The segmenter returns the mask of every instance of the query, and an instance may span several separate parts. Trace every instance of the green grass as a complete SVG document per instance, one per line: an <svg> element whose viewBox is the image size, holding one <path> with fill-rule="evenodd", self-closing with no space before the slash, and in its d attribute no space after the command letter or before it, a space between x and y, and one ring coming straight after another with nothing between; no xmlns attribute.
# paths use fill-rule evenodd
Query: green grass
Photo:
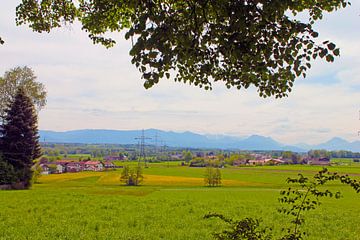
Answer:
<svg viewBox="0 0 360 240"><path fill-rule="evenodd" d="M355 166L360 167L360 163L358 162L354 162L354 158L332 158L331 161L331 163L341 165ZM356 157L355 159L357 159Z"/></svg>
<svg viewBox="0 0 360 240"><path fill-rule="evenodd" d="M228 168L222 170L224 186L217 188L203 187L204 168L196 168L182 167L175 163L170 164L150 164L149 168L144 169L145 181L142 186L134 187L123 186L118 182L121 170L97 173L89 172L44 176L40 178L40 183L34 185L33 189L24 191L0 191L0 239L180 239L212 239L212 233L224 227L223 223L214 219L202 219L207 212L218 212L230 217L238 218L249 217L262 218L264 225L280 230L290 219L275 211L280 205L277 200L280 190L288 187L285 181L287 177L295 177L299 171L309 177L322 168L314 166L280 166ZM360 196L343 186L332 184L329 188L342 190L345 197L339 200L325 199L320 207L315 211L306 213L306 223L304 228L309 234L308 239L314 240L325 239L360 239ZM333 166L329 170L352 174L357 179L360 175L360 167L346 166Z"/></svg>

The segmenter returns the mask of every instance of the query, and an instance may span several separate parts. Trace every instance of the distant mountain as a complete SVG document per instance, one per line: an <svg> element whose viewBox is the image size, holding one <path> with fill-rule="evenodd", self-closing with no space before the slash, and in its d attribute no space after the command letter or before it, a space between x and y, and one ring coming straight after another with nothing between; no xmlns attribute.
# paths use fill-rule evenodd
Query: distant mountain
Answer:
<svg viewBox="0 0 360 240"><path fill-rule="evenodd" d="M237 148L243 149L246 150L282 150L283 145L277 142L271 138L269 137L265 137L257 135L253 135L249 137L238 142Z"/></svg>
<svg viewBox="0 0 360 240"><path fill-rule="evenodd" d="M346 150L356 152L360 152L360 141L358 141L350 142L341 138L337 137L335 137L324 143L317 145L313 146L313 149L317 149L334 150Z"/></svg>
<svg viewBox="0 0 360 240"><path fill-rule="evenodd" d="M347 150L360 152L360 142L349 142L340 138L334 138L324 143L317 145L300 144L295 146L291 146L280 143L271 138L258 135L254 135L247 137L237 137L222 135L203 135L191 132L181 132L165 131L154 129L148 129L143 131L146 137L151 138L146 140L146 144L153 144L164 145L176 147L201 148L237 149L246 150L279 150L299 152L304 152L311 149L342 150ZM137 144L139 140L137 140L142 134L142 130L101 130L89 129L85 130L78 130L62 132L40 130L41 141L64 143L98 143L121 144Z"/></svg>

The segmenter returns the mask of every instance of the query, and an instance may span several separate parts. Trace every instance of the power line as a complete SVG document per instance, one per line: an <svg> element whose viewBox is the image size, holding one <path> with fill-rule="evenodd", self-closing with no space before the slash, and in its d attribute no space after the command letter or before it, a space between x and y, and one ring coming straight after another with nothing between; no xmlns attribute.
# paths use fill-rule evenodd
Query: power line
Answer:
<svg viewBox="0 0 360 240"><path fill-rule="evenodd" d="M145 136L144 130L142 130L142 133L140 137L134 138L137 140L141 140L139 141L140 143L140 153L138 161L140 164L140 162L142 158L145 164L145 168L147 166L146 161L145 144L145 140L148 139L152 139L150 138Z"/></svg>

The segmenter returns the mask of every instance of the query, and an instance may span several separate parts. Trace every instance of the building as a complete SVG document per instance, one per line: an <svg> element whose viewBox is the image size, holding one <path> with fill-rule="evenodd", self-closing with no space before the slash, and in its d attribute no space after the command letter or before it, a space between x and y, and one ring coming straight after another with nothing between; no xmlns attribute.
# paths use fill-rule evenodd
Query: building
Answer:
<svg viewBox="0 0 360 240"><path fill-rule="evenodd" d="M248 161L248 165L276 165L283 164L286 162L280 159L268 158L269 159L255 160L250 160Z"/></svg>
<svg viewBox="0 0 360 240"><path fill-rule="evenodd" d="M40 164L41 170L42 168L41 174L46 175L50 174L50 169L48 165L46 164Z"/></svg>
<svg viewBox="0 0 360 240"><path fill-rule="evenodd" d="M126 160L127 158L126 156L121 154L122 155L116 156L105 156L104 159L106 161L119 161Z"/></svg>
<svg viewBox="0 0 360 240"><path fill-rule="evenodd" d="M115 165L110 161L105 161L104 164L104 168L115 168Z"/></svg>
<svg viewBox="0 0 360 240"><path fill-rule="evenodd" d="M330 158L324 157L322 158L308 158L307 160L307 164L311 165L315 165L326 166L330 165Z"/></svg>
<svg viewBox="0 0 360 240"><path fill-rule="evenodd" d="M104 167L102 163L99 161L85 161L87 162L83 162L83 166L84 166L83 170L88 171L102 171Z"/></svg>
<svg viewBox="0 0 360 240"><path fill-rule="evenodd" d="M82 162L70 162L66 164L66 172L79 172L84 170L84 167Z"/></svg>
<svg viewBox="0 0 360 240"><path fill-rule="evenodd" d="M66 170L66 166L61 164L56 164L56 172L54 173L59 173L60 174L65 172Z"/></svg>

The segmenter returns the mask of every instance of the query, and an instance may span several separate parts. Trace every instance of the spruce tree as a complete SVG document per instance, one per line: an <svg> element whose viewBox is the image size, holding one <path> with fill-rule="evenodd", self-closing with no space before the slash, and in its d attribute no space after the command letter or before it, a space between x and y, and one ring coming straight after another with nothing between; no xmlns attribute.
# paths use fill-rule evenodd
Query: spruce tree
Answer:
<svg viewBox="0 0 360 240"><path fill-rule="evenodd" d="M19 88L14 100L6 112L6 115L1 130L1 148L5 162L13 167L14 171L15 179L13 183L17 185L18 187L29 188L31 184L32 172L31 167L33 164L33 160L41 156L37 124L37 116L36 111L31 99L27 96L22 88Z"/></svg>

